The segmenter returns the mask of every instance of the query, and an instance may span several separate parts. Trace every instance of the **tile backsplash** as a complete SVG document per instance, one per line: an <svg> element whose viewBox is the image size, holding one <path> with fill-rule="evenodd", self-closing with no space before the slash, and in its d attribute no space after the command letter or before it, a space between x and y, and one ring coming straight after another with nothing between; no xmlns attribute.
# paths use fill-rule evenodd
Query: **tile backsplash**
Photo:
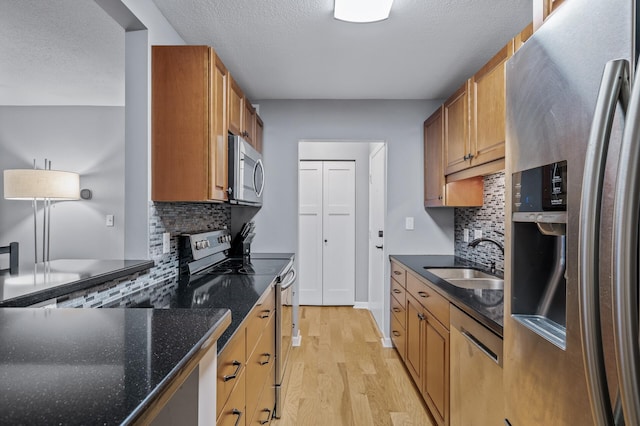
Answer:
<svg viewBox="0 0 640 426"><path fill-rule="evenodd" d="M484 205L479 208L455 208L455 226L454 245L455 255L479 263L489 266L493 260L496 264L496 269L504 272L504 257L499 248L493 244L484 242L474 248L468 246L468 243L464 242L464 229L469 229L469 241L473 240L473 230L481 230L483 238L490 238L504 245L505 209L505 172L500 172L484 177Z"/></svg>
<svg viewBox="0 0 640 426"><path fill-rule="evenodd" d="M101 307L110 306L124 300L129 304L139 302L135 297L141 290L154 286L151 297L161 299L167 297L177 285L178 259L178 235L185 233L230 228L231 222L231 207L227 204L201 203L159 203L149 202L149 255L156 265L146 274L131 277L103 284L96 288L70 295L69 299L59 303L57 307ZM171 242L170 253L162 254L162 234L168 231L171 235Z"/></svg>

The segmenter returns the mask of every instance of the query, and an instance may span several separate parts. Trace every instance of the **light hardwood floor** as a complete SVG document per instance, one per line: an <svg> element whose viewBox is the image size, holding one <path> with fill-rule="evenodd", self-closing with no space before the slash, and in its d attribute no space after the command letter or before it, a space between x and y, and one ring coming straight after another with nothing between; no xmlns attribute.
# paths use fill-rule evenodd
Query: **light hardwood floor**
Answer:
<svg viewBox="0 0 640 426"><path fill-rule="evenodd" d="M300 308L299 324L302 337L301 347L293 347L288 363L286 376L285 401L282 419L272 421L274 426L341 425L405 425L428 426L432 424L423 402L395 349L382 347L379 335L370 312L349 307L313 307L305 306Z"/></svg>

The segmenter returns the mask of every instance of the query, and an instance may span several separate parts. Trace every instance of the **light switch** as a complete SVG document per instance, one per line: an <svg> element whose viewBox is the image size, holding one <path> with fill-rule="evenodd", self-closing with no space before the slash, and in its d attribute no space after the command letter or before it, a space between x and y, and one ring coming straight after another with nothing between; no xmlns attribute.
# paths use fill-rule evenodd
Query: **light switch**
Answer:
<svg viewBox="0 0 640 426"><path fill-rule="evenodd" d="M464 242L468 243L469 241L469 229L465 228L463 231L463 238Z"/></svg>
<svg viewBox="0 0 640 426"><path fill-rule="evenodd" d="M412 217L406 217L405 220L405 229L408 230L413 230L414 228L414 218Z"/></svg>
<svg viewBox="0 0 640 426"><path fill-rule="evenodd" d="M114 215L110 214L108 214L107 216L106 214L106 219L105 223L107 227L113 227L114 225Z"/></svg>

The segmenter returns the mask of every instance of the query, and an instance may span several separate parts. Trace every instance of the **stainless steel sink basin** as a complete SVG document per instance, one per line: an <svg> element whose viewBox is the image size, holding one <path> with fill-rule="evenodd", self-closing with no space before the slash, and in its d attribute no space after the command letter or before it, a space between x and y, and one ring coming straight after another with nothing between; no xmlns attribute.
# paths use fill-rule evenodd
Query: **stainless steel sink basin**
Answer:
<svg viewBox="0 0 640 426"><path fill-rule="evenodd" d="M483 278L493 279L497 278L491 275L474 269L466 268L424 268L429 272L439 277L448 281L451 279L470 279Z"/></svg>
<svg viewBox="0 0 640 426"><path fill-rule="evenodd" d="M445 280L453 285L457 287L469 289L484 289L499 290L503 290L504 286L504 280L497 278L450 278Z"/></svg>
<svg viewBox="0 0 640 426"><path fill-rule="evenodd" d="M468 289L485 289L502 290L504 287L504 280L478 270L467 268L424 268L429 272L457 287Z"/></svg>

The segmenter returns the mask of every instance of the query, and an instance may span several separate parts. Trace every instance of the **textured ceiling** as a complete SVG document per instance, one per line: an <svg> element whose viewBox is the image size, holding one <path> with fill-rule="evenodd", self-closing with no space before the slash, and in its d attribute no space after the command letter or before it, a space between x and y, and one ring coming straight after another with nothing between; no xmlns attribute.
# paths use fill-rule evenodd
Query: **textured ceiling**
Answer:
<svg viewBox="0 0 640 426"><path fill-rule="evenodd" d="M253 99L437 99L447 97L467 78L478 69L512 37L532 20L532 0L395 0L389 20L368 24L352 24L332 19L333 0L152 0L187 43L212 45L248 96Z"/></svg>
<svg viewBox="0 0 640 426"><path fill-rule="evenodd" d="M0 105L124 105L124 30L93 1L80 0L0 0Z"/></svg>

